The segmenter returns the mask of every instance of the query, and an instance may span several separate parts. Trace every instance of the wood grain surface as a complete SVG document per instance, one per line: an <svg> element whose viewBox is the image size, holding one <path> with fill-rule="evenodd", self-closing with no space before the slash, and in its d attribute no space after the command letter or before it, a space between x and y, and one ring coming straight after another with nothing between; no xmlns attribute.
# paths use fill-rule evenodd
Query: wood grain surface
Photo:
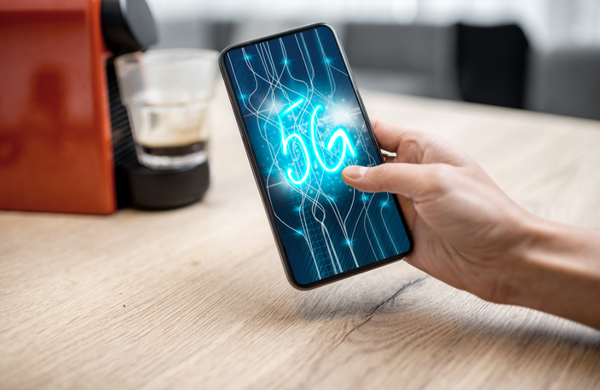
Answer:
<svg viewBox="0 0 600 390"><path fill-rule="evenodd" d="M248 388L437 389L600 389L600 331L532 310L487 303L467 293L452 288L401 262L309 292L295 291L286 280L224 89L219 90L210 115L213 186L201 204L162 213L123 210L109 217L15 212L0 212L0 389L244 389ZM452 102L364 92L364 100L370 115L439 134L460 146L481 163L502 188L521 205L539 215L567 223L600 228L600 122Z"/></svg>

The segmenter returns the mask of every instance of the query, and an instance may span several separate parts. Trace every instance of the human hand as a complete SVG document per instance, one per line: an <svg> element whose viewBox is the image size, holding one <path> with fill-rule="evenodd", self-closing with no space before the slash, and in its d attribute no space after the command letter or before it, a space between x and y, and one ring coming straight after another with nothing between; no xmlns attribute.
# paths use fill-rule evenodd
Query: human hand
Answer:
<svg viewBox="0 0 600 390"><path fill-rule="evenodd" d="M365 192L387 192L398 194L401 205L414 239L414 249L406 259L408 263L453 286L470 292L486 300L497 302L506 302L504 280L512 278L519 268L520 252L530 238L527 226L537 218L516 205L492 180L475 161L449 142L441 138L423 131L407 130L393 124L378 120L372 122L374 131L382 149L398 154L390 163L370 168L353 166L345 168L341 175L347 184Z"/></svg>

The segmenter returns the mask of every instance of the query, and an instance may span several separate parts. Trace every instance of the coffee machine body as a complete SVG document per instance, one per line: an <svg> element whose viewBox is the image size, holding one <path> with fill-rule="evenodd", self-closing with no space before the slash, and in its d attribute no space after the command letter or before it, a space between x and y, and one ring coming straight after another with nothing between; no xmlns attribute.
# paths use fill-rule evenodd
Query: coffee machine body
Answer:
<svg viewBox="0 0 600 390"><path fill-rule="evenodd" d="M201 199L209 186L209 163L167 170L154 170L143 166L138 162L127 112L121 101L114 65L115 56L146 49L157 41L156 26L146 0L4 0L0 4L0 114L0 209L98 214L109 214L122 207L163 210L188 205Z"/></svg>
<svg viewBox="0 0 600 390"><path fill-rule="evenodd" d="M0 49L3 59L0 64L0 208L4 209L102 214L113 213L117 206L105 61L111 56L104 43L101 22L101 0L5 0L0 5Z"/></svg>

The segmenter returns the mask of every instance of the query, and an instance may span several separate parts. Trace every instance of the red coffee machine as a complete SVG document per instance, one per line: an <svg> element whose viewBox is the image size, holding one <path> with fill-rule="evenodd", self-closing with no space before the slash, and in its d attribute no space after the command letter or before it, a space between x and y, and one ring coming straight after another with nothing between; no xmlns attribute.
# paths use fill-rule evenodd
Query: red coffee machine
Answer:
<svg viewBox="0 0 600 390"><path fill-rule="evenodd" d="M131 205L152 208L167 208L189 203L197 194L200 185L202 195L208 185L207 171L198 182L198 171L172 172L157 172L141 167L137 162L126 111L121 104L112 59L117 55L144 49L157 41L155 23L145 0L3 0L0 4L0 164L0 209L100 214L110 214L119 207ZM180 190L177 194L167 193L175 188Z"/></svg>

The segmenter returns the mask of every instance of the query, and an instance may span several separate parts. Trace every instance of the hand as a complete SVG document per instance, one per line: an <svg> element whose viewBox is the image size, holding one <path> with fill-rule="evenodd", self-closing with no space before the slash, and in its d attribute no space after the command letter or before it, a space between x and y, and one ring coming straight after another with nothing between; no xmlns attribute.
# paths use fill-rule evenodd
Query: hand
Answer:
<svg viewBox="0 0 600 390"><path fill-rule="evenodd" d="M364 192L378 192L385 191L399 195L399 199L414 241L413 252L405 259L408 263L453 286L470 292L486 300L497 302L506 302L504 280L512 277L519 269L520 252L530 238L527 227L537 218L525 211L508 198L476 162L448 141L423 131L409 130L379 120L372 122L374 131L382 149L398 154L390 163L370 168L353 166L345 168L341 175L347 184Z"/></svg>
<svg viewBox="0 0 600 390"><path fill-rule="evenodd" d="M341 175L346 183L362 191L373 192L385 191L397 194L414 239L414 248L407 258L407 262L450 285L470 292L488 301L518 305L544 311L600 328L600 235L598 231L564 225L542 219L527 212L507 197L475 161L444 139L421 131L409 130L381 121L373 121L373 128L381 147L397 154L391 163L369 168L353 166L345 168Z"/></svg>

